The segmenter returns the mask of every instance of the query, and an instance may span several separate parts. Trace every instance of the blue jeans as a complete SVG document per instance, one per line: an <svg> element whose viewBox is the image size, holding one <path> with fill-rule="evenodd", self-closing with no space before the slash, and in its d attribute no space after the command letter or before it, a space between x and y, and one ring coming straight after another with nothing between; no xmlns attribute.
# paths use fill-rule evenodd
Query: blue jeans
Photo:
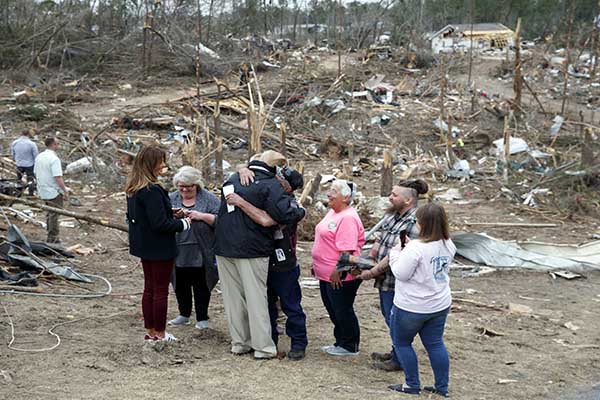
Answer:
<svg viewBox="0 0 600 400"><path fill-rule="evenodd" d="M390 316L391 310L393 306L394 290L386 291L379 289L380 307L381 312L389 329L391 329L390 321ZM400 366L400 363L395 353L393 343L391 353L392 357L392 361ZM391 335L391 330L390 331L390 337Z"/></svg>
<svg viewBox="0 0 600 400"><path fill-rule="evenodd" d="M324 305L334 326L335 345L343 348L351 352L358 352L360 340L360 328L358 319L354 311L353 304L359 287L362 281L358 279L350 281L346 281L342 283L342 287L338 289L334 289L330 282L320 281L320 293Z"/></svg>
<svg viewBox="0 0 600 400"><path fill-rule="evenodd" d="M412 388L420 388L417 356L412 346L412 342L418 333L424 346L428 353L435 380L435 388L442 393L448 393L449 371L449 357L442 337L449 308L442 311L430 314L422 314L405 311L394 305L390 314L391 331L394 348L404 370L406 384Z"/></svg>
<svg viewBox="0 0 600 400"><path fill-rule="evenodd" d="M278 311L276 302L279 298L282 310L287 317L285 329L287 334L291 340L291 350L304 350L308 345L306 325L306 316L301 305L302 294L298 279L300 275L300 267L298 266L290 271L280 272L268 271L267 292L268 304L273 342L277 345L278 341L277 323Z"/></svg>

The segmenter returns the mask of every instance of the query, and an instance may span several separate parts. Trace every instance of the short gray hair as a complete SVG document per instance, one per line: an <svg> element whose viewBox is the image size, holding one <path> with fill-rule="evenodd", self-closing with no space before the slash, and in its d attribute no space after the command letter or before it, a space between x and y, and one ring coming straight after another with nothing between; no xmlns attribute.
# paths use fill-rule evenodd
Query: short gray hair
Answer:
<svg viewBox="0 0 600 400"><path fill-rule="evenodd" d="M349 197L348 204L352 201L352 199L356 191L352 189L346 180L339 180L335 179L331 184L331 188L335 188L343 197Z"/></svg>
<svg viewBox="0 0 600 400"><path fill-rule="evenodd" d="M176 186L180 183L187 185L197 185L199 189L203 189L204 185L202 177L202 173L197 169L191 166L182 166L173 177L173 185Z"/></svg>

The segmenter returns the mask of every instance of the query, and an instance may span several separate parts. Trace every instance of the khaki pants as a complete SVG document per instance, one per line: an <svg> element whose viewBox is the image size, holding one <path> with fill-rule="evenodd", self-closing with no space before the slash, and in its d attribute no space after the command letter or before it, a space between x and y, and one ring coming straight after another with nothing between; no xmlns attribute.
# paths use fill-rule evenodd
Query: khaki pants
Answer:
<svg viewBox="0 0 600 400"><path fill-rule="evenodd" d="M50 243L54 243L59 242L59 215L53 212L47 211L47 229L48 233L47 242ZM63 208L63 195L59 194L55 199L45 200L46 205L56 208Z"/></svg>
<svg viewBox="0 0 600 400"><path fill-rule="evenodd" d="M277 351L271 335L270 319L268 311L267 294L268 257L248 259L229 258L216 256L223 298L230 334L232 338L232 353L239 353L247 352L254 348L254 357L267 358L276 356Z"/></svg>

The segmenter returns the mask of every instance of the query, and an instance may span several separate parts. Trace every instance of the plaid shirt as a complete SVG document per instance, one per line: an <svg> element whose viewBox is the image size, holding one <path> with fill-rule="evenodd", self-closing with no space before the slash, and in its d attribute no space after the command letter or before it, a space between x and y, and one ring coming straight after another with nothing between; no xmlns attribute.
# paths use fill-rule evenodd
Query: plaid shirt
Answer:
<svg viewBox="0 0 600 400"><path fill-rule="evenodd" d="M407 236L411 239L415 239L419 237L419 230L416 221L416 208L412 208L400 216L398 213L386 214L384 222L380 229L381 235L379 241L379 248L377 258L378 262L388 255L389 251L400 242L400 232L406 230ZM376 278L374 286L383 291L393 291L395 287L395 278L389 266L385 273Z"/></svg>

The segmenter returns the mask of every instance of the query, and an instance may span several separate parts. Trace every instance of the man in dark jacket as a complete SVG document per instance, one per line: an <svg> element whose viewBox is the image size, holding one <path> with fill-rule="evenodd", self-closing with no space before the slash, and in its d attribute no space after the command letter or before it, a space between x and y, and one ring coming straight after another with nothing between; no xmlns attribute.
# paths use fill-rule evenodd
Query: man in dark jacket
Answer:
<svg viewBox="0 0 600 400"><path fill-rule="evenodd" d="M272 338L277 346L279 336L277 323L278 315L277 301L280 301L281 308L287 317L285 328L286 334L291 338L291 348L287 355L290 360L300 360L304 358L307 345L306 316L301 305L302 295L299 283L300 269L296 255L297 233L297 224L300 220L287 225L279 225L263 210L257 208L234 193L227 196L228 203L238 207L254 221L262 226L277 226L274 236L275 248L269 259L269 269L267 283L267 292ZM300 208L293 195L295 190L303 187L304 182L302 174L290 168L284 168L277 174L277 179L292 199L290 206L294 208ZM239 171L244 185L254 180L254 174L246 168ZM247 181L243 178L247 176Z"/></svg>
<svg viewBox="0 0 600 400"><path fill-rule="evenodd" d="M233 192L257 208L265 211L278 224L285 225L294 223L302 218L305 212L302 208L291 207L292 198L286 193L276 178L276 167L262 161L251 161L247 167L255 174L255 181L250 186L242 186L237 172L224 184L216 231L215 251L223 295L223 299L232 341L232 354L243 354L254 350L254 356L258 359L274 358L278 352L271 336L271 329L267 301L267 280L269 265L269 257L275 250L274 233L276 228L263 226L255 222L238 207L227 204L226 195Z"/></svg>

